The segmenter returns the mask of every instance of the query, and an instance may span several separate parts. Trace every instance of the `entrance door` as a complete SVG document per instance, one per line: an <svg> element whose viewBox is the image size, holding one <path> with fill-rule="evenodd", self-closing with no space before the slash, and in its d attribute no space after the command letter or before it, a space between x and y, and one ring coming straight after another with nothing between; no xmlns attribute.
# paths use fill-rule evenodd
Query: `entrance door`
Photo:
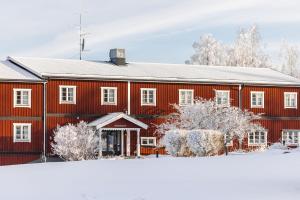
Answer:
<svg viewBox="0 0 300 200"><path fill-rule="evenodd" d="M102 134L102 138L103 144L102 142L103 148L102 146L103 151L103 155L106 156L116 156L121 155L121 131L106 131Z"/></svg>

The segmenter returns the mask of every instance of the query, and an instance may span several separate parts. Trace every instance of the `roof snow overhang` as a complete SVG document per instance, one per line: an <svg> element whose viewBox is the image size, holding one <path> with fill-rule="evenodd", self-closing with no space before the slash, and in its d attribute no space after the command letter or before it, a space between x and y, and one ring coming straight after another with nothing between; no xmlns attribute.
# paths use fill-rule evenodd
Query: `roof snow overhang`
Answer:
<svg viewBox="0 0 300 200"><path fill-rule="evenodd" d="M97 119L89 123L88 126L93 127L97 128L95 129L100 129L105 127L112 123L118 121L116 120L124 119L132 123L141 128L146 129L148 128L148 125L126 114L121 112L117 112L115 113L111 113Z"/></svg>

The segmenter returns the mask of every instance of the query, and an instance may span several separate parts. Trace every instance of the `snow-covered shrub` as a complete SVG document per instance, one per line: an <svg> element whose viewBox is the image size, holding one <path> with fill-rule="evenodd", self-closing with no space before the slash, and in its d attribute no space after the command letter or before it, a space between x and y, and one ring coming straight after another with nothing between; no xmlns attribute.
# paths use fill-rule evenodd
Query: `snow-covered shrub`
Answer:
<svg viewBox="0 0 300 200"><path fill-rule="evenodd" d="M187 132L186 137L187 145L189 149L194 155L199 156L209 156L218 154L219 151L223 149L224 145L224 134L218 131L210 130L192 130Z"/></svg>
<svg viewBox="0 0 300 200"><path fill-rule="evenodd" d="M191 154L191 153L188 148L187 143L186 131L184 130L170 130L163 138L163 143L168 153L173 156L190 156Z"/></svg>
<svg viewBox="0 0 300 200"><path fill-rule="evenodd" d="M273 150L272 149L287 150L288 148L288 147L283 145L282 143L278 142L277 143L273 143L273 144L269 146L269 149Z"/></svg>
<svg viewBox="0 0 300 200"><path fill-rule="evenodd" d="M61 127L57 126L56 130L54 130L54 136L52 146L53 153L54 153L61 157L62 159L70 161L85 160L95 159L99 144L99 138L95 132L91 127L88 127L86 122L82 121L75 125L69 124Z"/></svg>
<svg viewBox="0 0 300 200"><path fill-rule="evenodd" d="M200 129L209 130L217 130L226 135L227 139L224 143L224 147L226 147L226 144L236 138L240 143L240 147L247 134L248 133L256 131L265 131L263 127L258 124L256 120L261 118L260 116L246 110L244 111L238 108L238 107L218 105L215 99L209 100L201 99L196 99L192 105L180 106L176 104L174 105L175 113L169 115L165 122L157 126L156 133L160 135L167 135L169 130L174 130L178 129L183 130L196 130Z"/></svg>

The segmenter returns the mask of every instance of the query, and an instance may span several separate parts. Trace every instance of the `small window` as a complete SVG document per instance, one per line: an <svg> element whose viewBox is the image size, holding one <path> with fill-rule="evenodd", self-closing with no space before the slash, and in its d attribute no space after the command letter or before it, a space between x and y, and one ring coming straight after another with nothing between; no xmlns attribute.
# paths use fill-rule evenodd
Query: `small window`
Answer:
<svg viewBox="0 0 300 200"><path fill-rule="evenodd" d="M31 124L29 123L14 123L13 125L14 141L15 142L31 142Z"/></svg>
<svg viewBox="0 0 300 200"><path fill-rule="evenodd" d="M183 106L185 105L189 105L193 104L194 96L194 90L190 90L180 89L179 92L179 105Z"/></svg>
<svg viewBox="0 0 300 200"><path fill-rule="evenodd" d="M141 145L144 146L156 146L156 137L141 137Z"/></svg>
<svg viewBox="0 0 300 200"><path fill-rule="evenodd" d="M14 107L31 107L31 89L14 89Z"/></svg>
<svg viewBox="0 0 300 200"><path fill-rule="evenodd" d="M115 87L101 87L101 105L117 105L117 88Z"/></svg>
<svg viewBox="0 0 300 200"><path fill-rule="evenodd" d="M295 92L285 92L284 95L284 107L287 108L297 108L297 93Z"/></svg>
<svg viewBox="0 0 300 200"><path fill-rule="evenodd" d="M232 138L230 138L228 134L224 134L224 141L226 144L226 146L232 146L233 145L233 141Z"/></svg>
<svg viewBox="0 0 300 200"><path fill-rule="evenodd" d="M262 131L255 131L257 132L252 132L248 134L248 144L249 146L253 145L251 146L262 145L266 145L267 143L267 133Z"/></svg>
<svg viewBox="0 0 300 200"><path fill-rule="evenodd" d="M216 90L216 101L218 105L229 106L230 104L230 91Z"/></svg>
<svg viewBox="0 0 300 200"><path fill-rule="evenodd" d="M76 86L59 86L60 92L60 104L76 104Z"/></svg>
<svg viewBox="0 0 300 200"><path fill-rule="evenodd" d="M284 130L282 133L282 144L285 145L299 145L299 136L300 130Z"/></svg>
<svg viewBox="0 0 300 200"><path fill-rule="evenodd" d="M155 106L156 104L156 89L145 88L141 88L141 103L142 107L144 105Z"/></svg>
<svg viewBox="0 0 300 200"><path fill-rule="evenodd" d="M251 92L251 108L264 108L264 92Z"/></svg>

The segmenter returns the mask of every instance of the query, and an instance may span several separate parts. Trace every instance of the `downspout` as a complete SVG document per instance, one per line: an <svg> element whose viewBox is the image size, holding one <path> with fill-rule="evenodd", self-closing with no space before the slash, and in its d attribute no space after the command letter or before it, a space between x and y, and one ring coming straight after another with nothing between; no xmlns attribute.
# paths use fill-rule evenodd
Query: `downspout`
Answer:
<svg viewBox="0 0 300 200"><path fill-rule="evenodd" d="M242 90L242 84L239 84L239 91L238 95L239 103L239 108L242 109L242 92L241 94Z"/></svg>
<svg viewBox="0 0 300 200"><path fill-rule="evenodd" d="M128 91L127 95L128 99L127 97L127 114L130 115L131 113L131 108L130 104L131 98L130 100L131 90L131 82L129 81L128 80L127 93Z"/></svg>
<svg viewBox="0 0 300 200"><path fill-rule="evenodd" d="M43 154L42 156L43 162L47 162L46 152L47 144L46 146L47 141L47 137L46 124L46 106L47 90L47 82L44 82L43 85Z"/></svg>

